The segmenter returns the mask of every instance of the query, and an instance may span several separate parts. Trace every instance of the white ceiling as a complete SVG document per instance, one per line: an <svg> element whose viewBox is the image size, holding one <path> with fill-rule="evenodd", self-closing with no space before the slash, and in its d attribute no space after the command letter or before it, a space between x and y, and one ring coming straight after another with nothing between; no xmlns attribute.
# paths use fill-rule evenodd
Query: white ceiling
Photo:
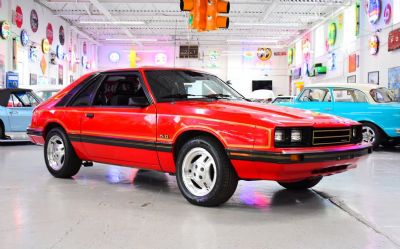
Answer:
<svg viewBox="0 0 400 249"><path fill-rule="evenodd" d="M344 6L350 4L352 0L231 0L230 21L229 29L201 33L188 29L187 25L188 19L188 13L180 11L180 5L178 0L59 0L34 0L50 9L55 15L65 19L74 26L100 43L132 43L131 39L139 39L140 43L185 42L197 42L206 44L247 43L263 41L264 44L273 45L285 45L307 30ZM133 21L142 22L145 24L114 24L122 21L132 22ZM84 22L109 22L105 23L84 23Z"/></svg>

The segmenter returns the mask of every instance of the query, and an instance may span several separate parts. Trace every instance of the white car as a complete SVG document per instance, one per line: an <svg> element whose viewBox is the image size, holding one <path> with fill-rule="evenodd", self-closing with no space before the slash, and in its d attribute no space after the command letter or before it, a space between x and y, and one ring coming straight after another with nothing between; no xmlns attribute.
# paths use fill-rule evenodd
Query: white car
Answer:
<svg viewBox="0 0 400 249"><path fill-rule="evenodd" d="M250 95L250 99L255 102L266 103L270 103L275 97L275 96L272 90L261 89L253 91Z"/></svg>

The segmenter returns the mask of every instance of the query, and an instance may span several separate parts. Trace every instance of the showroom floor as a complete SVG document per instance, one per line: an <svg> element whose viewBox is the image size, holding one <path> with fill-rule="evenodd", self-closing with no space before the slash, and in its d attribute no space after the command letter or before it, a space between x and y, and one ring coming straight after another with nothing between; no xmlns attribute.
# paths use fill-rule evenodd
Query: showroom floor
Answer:
<svg viewBox="0 0 400 249"><path fill-rule="evenodd" d="M241 181L235 195L227 204L217 208L204 208L191 205L181 196L174 177L160 173L98 164L91 168L83 168L74 180L55 179L45 169L41 147L30 145L0 145L0 248L192 248L370 248L400 248L400 162L400 148L392 151L378 151L362 161L357 169L347 173L326 178L311 191L300 193L284 190L275 183L263 181L251 182Z"/></svg>

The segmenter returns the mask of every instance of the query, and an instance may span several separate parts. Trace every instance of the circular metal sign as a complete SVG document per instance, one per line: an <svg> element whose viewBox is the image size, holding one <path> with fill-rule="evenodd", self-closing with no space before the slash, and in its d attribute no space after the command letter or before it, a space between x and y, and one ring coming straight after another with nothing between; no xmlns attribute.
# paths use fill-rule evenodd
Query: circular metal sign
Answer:
<svg viewBox="0 0 400 249"><path fill-rule="evenodd" d="M392 13L392 8L390 4L391 3L388 3L385 8L384 10L383 17L384 15L384 20L385 24L389 24L391 19Z"/></svg>
<svg viewBox="0 0 400 249"><path fill-rule="evenodd" d="M50 23L48 23L46 30L46 38L47 38L50 45L52 44L53 40L53 31L52 24Z"/></svg>
<svg viewBox="0 0 400 249"><path fill-rule="evenodd" d="M265 61L269 60L271 58L272 54L272 50L269 48L258 48L257 52L257 56L260 60Z"/></svg>
<svg viewBox="0 0 400 249"><path fill-rule="evenodd" d="M368 0L367 3L367 15L370 23L372 24L376 24L380 17L381 11L381 1L379 0Z"/></svg>
<svg viewBox="0 0 400 249"><path fill-rule="evenodd" d="M22 8L19 6L16 7L15 18L15 22L17 27L20 28L22 27L23 21L23 15Z"/></svg>
<svg viewBox="0 0 400 249"><path fill-rule="evenodd" d="M370 36L369 41L369 51L371 55L376 55L378 53L379 49L379 40L378 36L374 35L372 36Z"/></svg>
<svg viewBox="0 0 400 249"><path fill-rule="evenodd" d="M61 45L64 45L65 41L65 34L64 27L62 26L60 26L59 31L59 41Z"/></svg>
<svg viewBox="0 0 400 249"><path fill-rule="evenodd" d="M31 13L30 14L30 22L31 28L34 33L37 32L39 24L38 15L36 11L37 10L32 9Z"/></svg>
<svg viewBox="0 0 400 249"><path fill-rule="evenodd" d="M50 49L50 44L48 40L49 39L43 39L42 42L42 52L45 54L49 53Z"/></svg>
<svg viewBox="0 0 400 249"><path fill-rule="evenodd" d="M0 23L0 36L4 39L8 39L11 33L11 31L9 23L6 21L4 21Z"/></svg>
<svg viewBox="0 0 400 249"><path fill-rule="evenodd" d="M58 45L56 49L56 55L58 59L62 60L64 57L63 47L62 45Z"/></svg>
<svg viewBox="0 0 400 249"><path fill-rule="evenodd" d="M118 63L120 60L120 54L117 52L112 52L111 54L110 52L109 58L110 62L114 63Z"/></svg>
<svg viewBox="0 0 400 249"><path fill-rule="evenodd" d="M29 42L29 36L26 30L23 29L21 32L20 36L21 44L21 45L25 47Z"/></svg>

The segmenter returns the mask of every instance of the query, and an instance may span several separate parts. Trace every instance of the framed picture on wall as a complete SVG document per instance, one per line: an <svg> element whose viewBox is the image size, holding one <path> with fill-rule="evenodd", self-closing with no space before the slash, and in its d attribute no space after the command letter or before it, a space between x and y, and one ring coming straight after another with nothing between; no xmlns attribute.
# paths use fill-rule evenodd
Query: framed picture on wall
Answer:
<svg viewBox="0 0 400 249"><path fill-rule="evenodd" d="M356 83L356 75L350 75L352 76L348 76L347 79L347 83Z"/></svg>
<svg viewBox="0 0 400 249"><path fill-rule="evenodd" d="M379 71L371 71L373 72L368 72L368 83L371 84L375 84L379 85Z"/></svg>
<svg viewBox="0 0 400 249"><path fill-rule="evenodd" d="M37 85L38 81L37 74L35 74L31 73L30 76L30 85Z"/></svg>
<svg viewBox="0 0 400 249"><path fill-rule="evenodd" d="M400 102L400 67L396 67L392 68L389 68L388 71L388 88L394 93L396 102Z"/></svg>

